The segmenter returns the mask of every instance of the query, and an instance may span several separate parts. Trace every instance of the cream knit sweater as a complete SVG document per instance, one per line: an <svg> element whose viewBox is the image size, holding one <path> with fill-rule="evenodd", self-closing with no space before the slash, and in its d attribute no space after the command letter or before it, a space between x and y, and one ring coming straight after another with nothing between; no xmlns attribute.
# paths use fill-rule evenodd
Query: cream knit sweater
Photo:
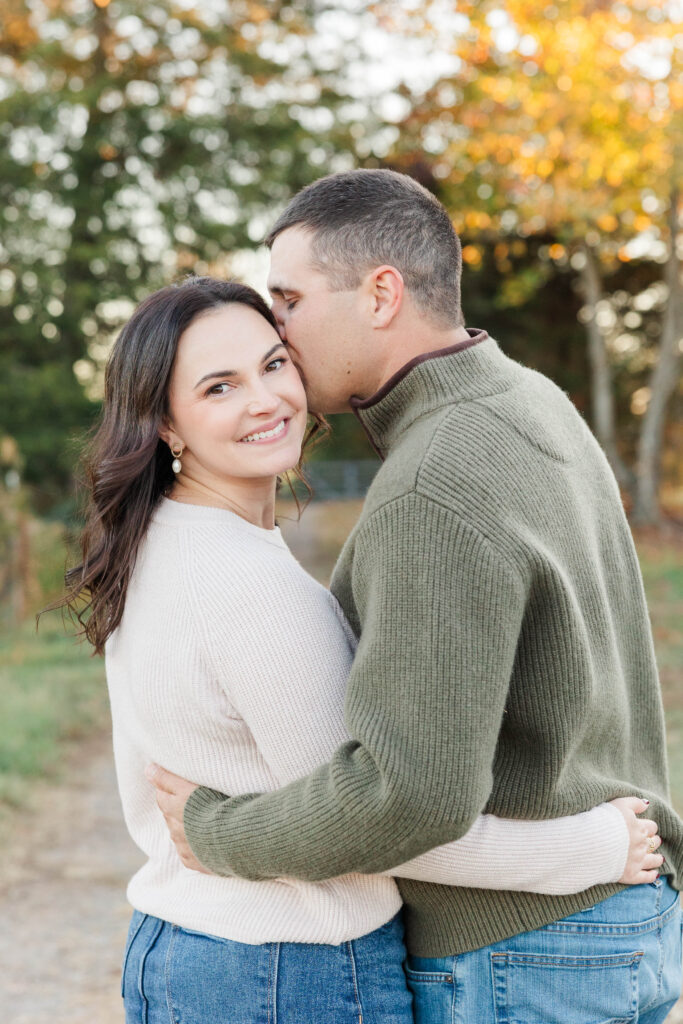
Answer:
<svg viewBox="0 0 683 1024"><path fill-rule="evenodd" d="M184 927L247 943L274 941L337 943L358 937L382 925L398 911L401 901L393 878L380 875L347 875L320 882L304 882L286 878L263 881L200 874L182 867L143 771L151 761L202 785L234 795L274 790L310 773L348 739L343 717L345 686L356 643L335 599L300 567L277 530L262 530L226 510L182 504L164 498L155 513L131 579L122 622L106 646L106 665L112 710L116 766L125 819L134 840L148 859L131 881L127 893L133 907ZM394 869L390 874L453 885L564 894L620 878L629 846L625 822L618 810L604 803L591 811L550 821L512 821L481 814L466 836Z"/></svg>

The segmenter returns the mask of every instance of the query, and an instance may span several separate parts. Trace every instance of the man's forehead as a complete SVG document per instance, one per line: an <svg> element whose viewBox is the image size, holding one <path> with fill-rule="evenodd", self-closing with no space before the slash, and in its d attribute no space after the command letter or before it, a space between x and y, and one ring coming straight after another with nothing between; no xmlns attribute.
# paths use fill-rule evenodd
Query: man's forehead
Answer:
<svg viewBox="0 0 683 1024"><path fill-rule="evenodd" d="M311 265L311 251L312 232L296 225L286 229L274 239L270 253L270 269L268 277L267 286L272 295L293 291L299 291L315 272L315 268Z"/></svg>

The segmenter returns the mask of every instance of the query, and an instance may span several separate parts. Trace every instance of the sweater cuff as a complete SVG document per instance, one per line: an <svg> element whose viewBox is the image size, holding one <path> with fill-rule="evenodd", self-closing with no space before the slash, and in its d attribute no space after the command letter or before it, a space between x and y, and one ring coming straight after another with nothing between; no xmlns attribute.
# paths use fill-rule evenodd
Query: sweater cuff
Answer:
<svg viewBox="0 0 683 1024"><path fill-rule="evenodd" d="M232 807L241 802L251 799L254 794L246 794L240 797L231 797L207 787L199 787L192 792L185 805L183 819L185 834L192 851L203 866L215 874L225 876L235 875L227 861L227 840L229 832L222 820L223 812L228 806Z"/></svg>

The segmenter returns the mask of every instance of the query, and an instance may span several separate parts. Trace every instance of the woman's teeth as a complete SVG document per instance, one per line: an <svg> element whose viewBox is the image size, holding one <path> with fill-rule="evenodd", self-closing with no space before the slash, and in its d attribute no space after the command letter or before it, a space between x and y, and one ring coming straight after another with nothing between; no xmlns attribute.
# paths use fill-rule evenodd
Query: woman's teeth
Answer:
<svg viewBox="0 0 683 1024"><path fill-rule="evenodd" d="M248 435L241 439L242 442L251 442L274 437L282 433L285 428L285 421L284 419L276 426L269 430L255 433Z"/></svg>

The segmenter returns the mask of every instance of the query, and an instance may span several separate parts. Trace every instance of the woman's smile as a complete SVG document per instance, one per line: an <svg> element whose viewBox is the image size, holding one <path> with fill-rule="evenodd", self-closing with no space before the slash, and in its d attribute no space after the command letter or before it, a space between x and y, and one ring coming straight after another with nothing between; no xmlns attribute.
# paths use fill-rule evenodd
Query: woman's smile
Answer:
<svg viewBox="0 0 683 1024"><path fill-rule="evenodd" d="M273 424L263 425L260 429L246 435L240 439L239 443L261 444L274 442L283 438L288 432L290 419L286 417L278 420Z"/></svg>

